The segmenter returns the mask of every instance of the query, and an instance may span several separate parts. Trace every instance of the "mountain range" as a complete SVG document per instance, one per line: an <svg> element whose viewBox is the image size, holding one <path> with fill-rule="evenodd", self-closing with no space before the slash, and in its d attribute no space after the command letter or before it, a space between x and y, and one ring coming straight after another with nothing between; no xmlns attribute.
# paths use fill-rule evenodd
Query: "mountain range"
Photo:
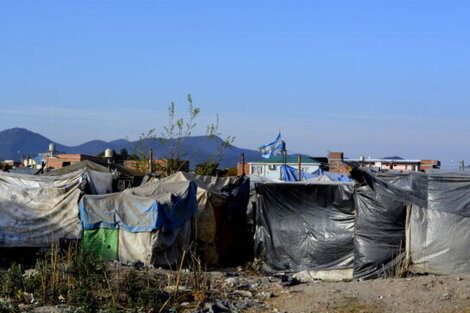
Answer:
<svg viewBox="0 0 470 313"><path fill-rule="evenodd" d="M90 155L96 155L108 148L115 150L117 152L124 148L128 150L129 154L135 153L138 149L139 145L139 141L130 141L123 139L119 139L107 142L100 140L94 140L75 146L67 146L53 141L39 134L24 128L12 128L0 132L0 160L18 160L23 156L27 155L34 156L40 153L47 152L50 143L54 143L56 151L63 153L85 154ZM209 158L220 155L219 150L223 141L220 137L198 136L187 137L181 138L181 154L184 159L189 159L191 168ZM220 161L220 168L236 166L236 164L241 158L241 154L244 153L247 162L259 160L262 156L258 151L240 148L230 145L224 152ZM161 137L140 142L146 146L145 147L154 151L154 158L164 158L168 156L172 148L177 144L177 140L175 139L162 143Z"/></svg>

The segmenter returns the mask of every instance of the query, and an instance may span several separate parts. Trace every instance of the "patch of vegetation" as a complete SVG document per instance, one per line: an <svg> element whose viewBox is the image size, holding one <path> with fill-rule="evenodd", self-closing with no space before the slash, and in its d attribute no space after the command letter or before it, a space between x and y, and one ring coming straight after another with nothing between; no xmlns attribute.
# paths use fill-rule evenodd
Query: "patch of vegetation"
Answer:
<svg viewBox="0 0 470 313"><path fill-rule="evenodd" d="M185 253L177 269L166 274L159 273L148 269L120 268L118 264L113 271L113 265L102 262L90 250L82 249L77 244L73 244L65 251L59 251L57 247L53 246L50 251L39 258L34 268L26 271L20 265L12 265L8 271L0 275L0 298L5 299L0 305L0 313L12 313L19 312L18 305L22 303L30 305L49 305L66 304L71 306L74 312L90 313L103 312L177 312L180 302L194 302L196 306L201 306L210 294L211 285L210 278L202 269L201 262L193 252ZM183 263L191 270L187 273L183 272Z"/></svg>

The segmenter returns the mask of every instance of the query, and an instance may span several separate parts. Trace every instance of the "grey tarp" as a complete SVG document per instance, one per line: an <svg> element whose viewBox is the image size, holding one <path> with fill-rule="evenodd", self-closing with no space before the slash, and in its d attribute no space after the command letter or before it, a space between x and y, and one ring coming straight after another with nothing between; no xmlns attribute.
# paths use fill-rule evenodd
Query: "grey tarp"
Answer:
<svg viewBox="0 0 470 313"><path fill-rule="evenodd" d="M462 172L435 171L428 173L428 183L427 208L413 206L409 221L408 229L409 241L408 251L413 264L412 271L440 274L470 274L470 174Z"/></svg>
<svg viewBox="0 0 470 313"><path fill-rule="evenodd" d="M167 182L188 181L194 181L198 187L197 192L198 210L195 221L196 225L195 230L195 237L198 243L198 246L207 264L238 263L242 262L248 255L246 221L246 211L249 195L249 179L245 177L216 177L195 175L184 172L178 172L178 173L158 180Z"/></svg>
<svg viewBox="0 0 470 313"><path fill-rule="evenodd" d="M384 207L391 206L391 200L401 202L411 207L406 226L406 245L407 255L412 264L411 271L441 274L455 274L470 273L470 266L468 262L470 255L470 231L468 231L470 224L470 174L462 172L438 171L433 171L425 173L398 173L394 172L376 173L369 171L361 171L360 173L369 187L373 190L375 199L379 206ZM383 251L382 255L398 255L403 250L398 247L398 233L402 233L402 227L404 220L402 211L398 210L396 215L390 212L385 220L387 227L382 227L379 233L374 227L363 227L364 238L374 238L374 242L364 241L362 245L368 253L369 261L375 259L375 267L385 266L377 255L377 242L382 241L390 243L390 239L395 238L395 244L389 245L388 251ZM386 217L373 210L377 203L368 207L374 216L373 221L380 223L380 218Z"/></svg>
<svg viewBox="0 0 470 313"><path fill-rule="evenodd" d="M84 187L83 171L78 171L62 176L50 177L16 174L0 172L0 247L46 247L62 238L73 239L81 238L82 227L79 218L78 201Z"/></svg>
<svg viewBox="0 0 470 313"><path fill-rule="evenodd" d="M91 229L99 227L106 228L119 228L118 256L120 261L129 262L139 260L147 264L162 265L175 264L189 244L191 230L190 221L197 209L196 194L196 184L189 181L173 182L151 181L139 187L127 189L122 192L106 195L85 195L80 203L81 217L86 229ZM162 263L158 263L162 260L166 261Z"/></svg>
<svg viewBox="0 0 470 313"><path fill-rule="evenodd" d="M87 160L71 165L50 171L43 174L40 176L57 176L66 175L73 172L81 170L81 171L85 171L86 178L88 183L86 192L89 194L104 194L109 193L113 191L113 177L117 177L117 173L111 173L108 168Z"/></svg>
<svg viewBox="0 0 470 313"><path fill-rule="evenodd" d="M256 183L256 189L260 196L256 216L255 255L265 261L268 270L279 271L326 270L352 268L353 263L354 202L353 200L354 184L348 183L311 183Z"/></svg>

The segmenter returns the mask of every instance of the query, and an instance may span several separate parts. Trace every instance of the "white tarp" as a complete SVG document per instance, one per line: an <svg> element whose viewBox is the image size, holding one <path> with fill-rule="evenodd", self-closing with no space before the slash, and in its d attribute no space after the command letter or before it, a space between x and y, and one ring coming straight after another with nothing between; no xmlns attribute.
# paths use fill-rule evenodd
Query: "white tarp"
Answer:
<svg viewBox="0 0 470 313"><path fill-rule="evenodd" d="M131 263L131 262L140 261L147 265L151 264L155 266L172 266L179 263L182 256L182 252L187 250L189 246L191 230L191 220L187 220L184 224L177 228L170 231L166 231L161 229L151 232L130 232L123 229L119 229L118 250L118 258L120 262Z"/></svg>
<svg viewBox="0 0 470 313"><path fill-rule="evenodd" d="M0 172L0 247L47 247L61 238L74 239L81 238L82 228L79 218L78 201L85 183L83 177L83 171L78 171L64 176L50 177L16 174Z"/></svg>

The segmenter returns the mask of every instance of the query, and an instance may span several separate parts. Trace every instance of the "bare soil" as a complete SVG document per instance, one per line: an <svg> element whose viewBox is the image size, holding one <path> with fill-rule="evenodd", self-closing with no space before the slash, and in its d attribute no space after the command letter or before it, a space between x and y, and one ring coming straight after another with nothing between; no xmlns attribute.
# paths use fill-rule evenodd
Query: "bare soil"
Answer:
<svg viewBox="0 0 470 313"><path fill-rule="evenodd" d="M444 312L470 312L470 275L462 276L425 276L397 279L383 279L363 281L341 282L313 282L290 287L286 290L280 290L275 292L276 297L272 298L264 303L274 311L294 313L295 312L320 312L324 313L337 312L345 313L386 312L421 312L425 313Z"/></svg>

